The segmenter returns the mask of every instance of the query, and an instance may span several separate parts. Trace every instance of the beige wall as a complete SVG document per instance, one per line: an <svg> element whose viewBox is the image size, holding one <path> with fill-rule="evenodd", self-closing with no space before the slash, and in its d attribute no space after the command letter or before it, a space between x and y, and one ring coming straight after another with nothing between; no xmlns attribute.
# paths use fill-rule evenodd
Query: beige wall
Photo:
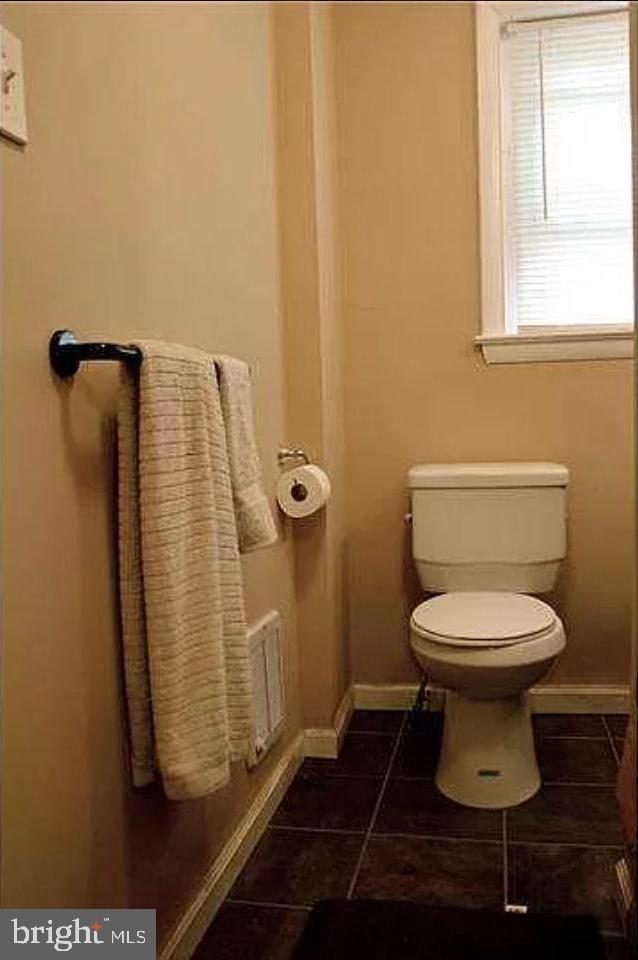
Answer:
<svg viewBox="0 0 638 960"><path fill-rule="evenodd" d="M477 157L472 3L445 3L338 3L336 7L346 379L350 641L354 681L372 683L409 681L416 675L407 646L407 618L419 595L402 518L409 505L404 492L406 470L412 462L440 460L545 459L565 463L571 471L568 561L555 599L568 627L568 648L553 677L556 682L628 683L632 548L631 363L627 361L485 367L471 345L479 326L479 272L477 206Z"/></svg>
<svg viewBox="0 0 638 960"><path fill-rule="evenodd" d="M298 2L275 5L280 223L282 260L282 287L288 363L288 417L290 437L329 472L334 490L327 510L293 525L300 662L300 695L304 727L330 727L349 682L345 610L345 504L343 382L343 359L337 180L336 123L334 80L334 41L331 5Z"/></svg>
<svg viewBox="0 0 638 960"><path fill-rule="evenodd" d="M5 4L2 22L24 40L30 143L24 151L2 142L4 254L3 344L5 500L3 698L3 889L5 906L66 907L101 904L157 907L161 933L172 924L279 753L249 778L238 771L230 787L206 801L170 805L155 791L132 793L125 771L115 580L113 461L116 369L93 364L67 385L54 380L45 350L52 329L69 326L83 337L126 341L145 336L171 339L245 357L254 367L257 427L267 482L272 490L276 474L275 448L286 437L283 332L280 320L270 16L267 5ZM245 566L249 615L252 619L277 606L285 617L289 738L298 726L292 550L289 541L249 558Z"/></svg>
<svg viewBox="0 0 638 960"><path fill-rule="evenodd" d="M336 494L326 514L289 530L276 548L249 558L245 566L249 615L255 618L274 606L284 613L290 736L298 727L296 644L298 610L304 724L329 725L349 678L344 633L349 627L353 680L360 682L402 682L415 677L407 646L407 617L418 596L404 525L406 469L421 459L553 458L570 466L570 557L555 599L568 622L570 647L554 677L563 682L625 682L627 675L631 557L631 365L622 361L485 368L471 345L478 326L477 173L472 11L470 4L338 4L334 21L328 4L277 4L273 21L267 4L5 4L2 21L25 41L30 142L25 150L1 143L4 215L4 566L3 731L4 898L8 906L79 906L99 903L158 906L161 934L168 930L273 764L267 761L251 778L238 771L229 788L207 801L170 805L156 792L132 793L125 772L115 575L113 460L116 371L105 366L85 369L67 386L50 376L45 343L55 327L72 326L80 335L125 341L149 335L242 355L253 364L259 438L268 485L274 487L276 447L285 439L304 444L332 473Z"/></svg>

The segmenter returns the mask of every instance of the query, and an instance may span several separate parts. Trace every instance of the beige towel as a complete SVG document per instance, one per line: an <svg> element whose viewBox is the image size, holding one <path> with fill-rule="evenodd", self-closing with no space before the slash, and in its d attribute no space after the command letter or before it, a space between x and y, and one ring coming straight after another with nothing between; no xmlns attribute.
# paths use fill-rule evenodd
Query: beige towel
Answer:
<svg viewBox="0 0 638 960"><path fill-rule="evenodd" d="M125 668L134 784L144 786L160 774L169 799L203 797L228 782L230 761L252 756L252 697L242 582L225 431L212 358L197 350L146 341L140 344L144 356L138 384L135 375L123 369L119 409L119 511L120 579Z"/></svg>
<svg viewBox="0 0 638 960"><path fill-rule="evenodd" d="M270 506L263 489L261 467L255 437L250 373L248 365L242 361L228 356L216 356L215 361L219 379L222 408L226 432L240 553L246 553L271 544L277 540L277 532Z"/></svg>

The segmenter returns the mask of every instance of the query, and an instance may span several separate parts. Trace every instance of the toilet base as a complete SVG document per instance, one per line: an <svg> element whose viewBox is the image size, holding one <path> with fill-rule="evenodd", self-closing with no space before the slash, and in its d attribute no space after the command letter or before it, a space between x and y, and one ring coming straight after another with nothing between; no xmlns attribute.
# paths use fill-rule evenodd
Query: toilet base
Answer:
<svg viewBox="0 0 638 960"><path fill-rule="evenodd" d="M448 691L446 699L442 747L436 775L436 784L440 791L455 802L471 807L501 809L519 804L528 799L538 791L541 782L535 752L530 710L525 694L494 700L473 699L456 691Z"/></svg>

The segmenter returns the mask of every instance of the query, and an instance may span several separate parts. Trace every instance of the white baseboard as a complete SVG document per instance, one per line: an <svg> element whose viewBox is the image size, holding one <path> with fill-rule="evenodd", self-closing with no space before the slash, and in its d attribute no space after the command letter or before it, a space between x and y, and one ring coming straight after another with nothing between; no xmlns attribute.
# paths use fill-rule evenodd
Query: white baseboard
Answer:
<svg viewBox="0 0 638 960"><path fill-rule="evenodd" d="M385 710L404 710L413 707L418 690L418 684L402 684L372 685L354 684L354 703L355 709Z"/></svg>
<svg viewBox="0 0 638 960"><path fill-rule="evenodd" d="M243 867L262 835L303 759L303 733L299 734L287 748L254 800L233 834L208 870L195 897L187 908L159 954L159 960L189 960Z"/></svg>
<svg viewBox="0 0 638 960"><path fill-rule="evenodd" d="M354 707L354 695L353 690L351 686L345 693L336 711L332 727L326 728L309 728L304 731L304 752L306 757L326 758L333 759L338 757L343 739Z"/></svg>
<svg viewBox="0 0 638 960"><path fill-rule="evenodd" d="M616 862L615 867L615 877L616 881L615 892L615 899L621 918L624 934L628 937L632 924L631 919L634 912L634 887L630 868L627 855Z"/></svg>
<svg viewBox="0 0 638 960"><path fill-rule="evenodd" d="M532 710L538 713L565 713L622 714L629 713L631 698L629 686L565 685L559 686L540 686L531 689L530 694Z"/></svg>
<svg viewBox="0 0 638 960"><path fill-rule="evenodd" d="M630 686L562 685L560 686L541 686L530 689L530 698L532 710L538 713L628 713L630 706ZM361 685L356 683L353 688L354 692L354 705L356 709L391 710L403 710L411 708L414 703L418 690L418 684ZM429 692L432 709L441 709L443 704L443 691L434 687Z"/></svg>

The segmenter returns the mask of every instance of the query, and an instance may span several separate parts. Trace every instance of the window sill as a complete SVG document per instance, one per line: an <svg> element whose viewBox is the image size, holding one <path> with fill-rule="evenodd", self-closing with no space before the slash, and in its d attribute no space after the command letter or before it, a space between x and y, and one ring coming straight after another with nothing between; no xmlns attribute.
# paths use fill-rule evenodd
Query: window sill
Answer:
<svg viewBox="0 0 638 960"><path fill-rule="evenodd" d="M634 330L595 330L597 331L523 333L515 335L487 335L476 337L475 342L482 351L486 364L596 360L629 359L634 355Z"/></svg>

